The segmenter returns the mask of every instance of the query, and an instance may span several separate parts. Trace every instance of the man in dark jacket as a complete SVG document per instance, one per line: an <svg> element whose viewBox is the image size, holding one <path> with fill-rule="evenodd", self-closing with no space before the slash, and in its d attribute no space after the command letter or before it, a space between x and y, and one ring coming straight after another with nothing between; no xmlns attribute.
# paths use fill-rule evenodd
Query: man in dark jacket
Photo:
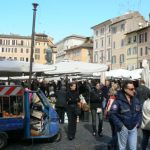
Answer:
<svg viewBox="0 0 150 150"><path fill-rule="evenodd" d="M62 125L64 122L64 116L66 109L66 87L65 86L61 86L60 90L57 90L56 93L56 105L55 103L56 110L59 116L60 122Z"/></svg>
<svg viewBox="0 0 150 150"><path fill-rule="evenodd" d="M134 96L135 94L135 89L134 85L132 81L125 81L123 85L122 89L118 94L118 96L116 100L112 105L110 112L110 116L116 128L117 132L119 148L121 150L126 150L127 143L128 141L129 149L132 150L136 150L137 148L137 127L139 127L141 123L141 119L142 115L141 110L141 106L139 100Z"/></svg>

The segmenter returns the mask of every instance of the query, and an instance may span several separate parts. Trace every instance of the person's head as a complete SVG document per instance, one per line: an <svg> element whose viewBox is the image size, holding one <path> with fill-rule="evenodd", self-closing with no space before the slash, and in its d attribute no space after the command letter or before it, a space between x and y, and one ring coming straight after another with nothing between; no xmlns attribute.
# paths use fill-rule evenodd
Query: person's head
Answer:
<svg viewBox="0 0 150 150"><path fill-rule="evenodd" d="M135 88L133 82L129 80L125 80L127 81L124 81L122 88L123 92L127 95L131 97L133 97L135 94Z"/></svg>
<svg viewBox="0 0 150 150"><path fill-rule="evenodd" d="M142 78L140 81L140 84L145 85L145 82Z"/></svg>
<svg viewBox="0 0 150 150"><path fill-rule="evenodd" d="M110 81L109 80L105 80L105 86L109 87L110 85Z"/></svg>
<svg viewBox="0 0 150 150"><path fill-rule="evenodd" d="M71 82L69 86L71 91L75 91L77 87L75 82Z"/></svg>
<svg viewBox="0 0 150 150"><path fill-rule="evenodd" d="M96 90L99 90L101 87L99 82L96 82L95 85Z"/></svg>
<svg viewBox="0 0 150 150"><path fill-rule="evenodd" d="M116 95L118 90L120 89L119 84L117 83L113 83L109 91L109 95Z"/></svg>

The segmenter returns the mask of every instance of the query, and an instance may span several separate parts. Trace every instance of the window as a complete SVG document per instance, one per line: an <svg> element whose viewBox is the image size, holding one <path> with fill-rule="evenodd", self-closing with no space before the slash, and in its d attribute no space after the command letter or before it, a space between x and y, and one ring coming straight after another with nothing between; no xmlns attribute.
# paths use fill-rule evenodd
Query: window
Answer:
<svg viewBox="0 0 150 150"><path fill-rule="evenodd" d="M143 48L140 48L140 56L143 56Z"/></svg>
<svg viewBox="0 0 150 150"><path fill-rule="evenodd" d="M2 48L2 52L4 52L4 48Z"/></svg>
<svg viewBox="0 0 150 150"><path fill-rule="evenodd" d="M0 45L2 45L2 39L0 39Z"/></svg>
<svg viewBox="0 0 150 150"><path fill-rule="evenodd" d="M30 61L28 60L30 59L26 58L26 62Z"/></svg>
<svg viewBox="0 0 150 150"><path fill-rule="evenodd" d="M103 47L103 39L101 39L101 47Z"/></svg>
<svg viewBox="0 0 150 150"><path fill-rule="evenodd" d="M15 48L15 53L17 53L17 48Z"/></svg>
<svg viewBox="0 0 150 150"><path fill-rule="evenodd" d="M145 42L147 42L147 32L145 32Z"/></svg>
<svg viewBox="0 0 150 150"><path fill-rule="evenodd" d="M96 30L96 36L98 36L98 30Z"/></svg>
<svg viewBox="0 0 150 150"><path fill-rule="evenodd" d="M98 61L98 54L99 53L95 52L94 57L94 62L97 63Z"/></svg>
<svg viewBox="0 0 150 150"><path fill-rule="evenodd" d="M39 60L40 59L40 55L35 54L35 60Z"/></svg>
<svg viewBox="0 0 150 150"><path fill-rule="evenodd" d="M145 55L148 55L148 47L146 45L145 50Z"/></svg>
<svg viewBox="0 0 150 150"><path fill-rule="evenodd" d="M117 32L117 28L116 27L112 27L112 33L115 34Z"/></svg>
<svg viewBox="0 0 150 150"><path fill-rule="evenodd" d="M12 40L12 45L15 45L15 40Z"/></svg>
<svg viewBox="0 0 150 150"><path fill-rule="evenodd" d="M24 58L22 57L20 57L20 61L24 61Z"/></svg>
<svg viewBox="0 0 150 150"><path fill-rule="evenodd" d="M23 48L21 48L21 53L23 53Z"/></svg>
<svg viewBox="0 0 150 150"><path fill-rule="evenodd" d="M139 35L139 43L143 43L144 41L144 37L143 33Z"/></svg>
<svg viewBox="0 0 150 150"><path fill-rule="evenodd" d="M96 39L95 44L96 50L98 47L98 39L97 41Z"/></svg>
<svg viewBox="0 0 150 150"><path fill-rule="evenodd" d="M10 45L10 40L6 40L6 45Z"/></svg>
<svg viewBox="0 0 150 150"><path fill-rule="evenodd" d="M22 39L21 41L21 45L25 44L24 43Z"/></svg>
<svg viewBox="0 0 150 150"><path fill-rule="evenodd" d="M130 44L132 39L131 37L128 37L128 44Z"/></svg>
<svg viewBox="0 0 150 150"><path fill-rule="evenodd" d="M136 42L136 36L133 37L133 42Z"/></svg>
<svg viewBox="0 0 150 150"><path fill-rule="evenodd" d="M100 61L103 62L104 58L104 51L101 51L100 54Z"/></svg>
<svg viewBox="0 0 150 150"><path fill-rule="evenodd" d="M5 45L5 40L3 40L3 45Z"/></svg>
<svg viewBox="0 0 150 150"><path fill-rule="evenodd" d="M26 49L26 53L29 53L29 49Z"/></svg>
<svg viewBox="0 0 150 150"><path fill-rule="evenodd" d="M14 57L14 60L17 60L17 57Z"/></svg>
<svg viewBox="0 0 150 150"><path fill-rule="evenodd" d="M108 40L108 46L112 45L111 44L111 40L109 35Z"/></svg>
<svg viewBox="0 0 150 150"><path fill-rule="evenodd" d="M36 48L35 51L35 53L40 53L40 49L38 48Z"/></svg>
<svg viewBox="0 0 150 150"><path fill-rule="evenodd" d="M131 48L128 48L127 53L127 55L131 55Z"/></svg>
<svg viewBox="0 0 150 150"><path fill-rule="evenodd" d="M115 50L115 42L113 42L113 47Z"/></svg>
<svg viewBox="0 0 150 150"><path fill-rule="evenodd" d="M120 64L124 63L125 59L125 58L124 54L121 54L120 57Z"/></svg>
<svg viewBox="0 0 150 150"><path fill-rule="evenodd" d="M137 48L135 46L133 49L133 55L137 54Z"/></svg>
<svg viewBox="0 0 150 150"><path fill-rule="evenodd" d="M101 28L100 33L102 35L104 35L104 28Z"/></svg>
<svg viewBox="0 0 150 150"><path fill-rule="evenodd" d="M121 31L125 31L125 24L121 24Z"/></svg>
<svg viewBox="0 0 150 150"><path fill-rule="evenodd" d="M121 42L121 47L125 46L124 45L124 39L122 39Z"/></svg>
<svg viewBox="0 0 150 150"><path fill-rule="evenodd" d="M141 61L139 65L141 65L138 67L143 68L142 66L142 63Z"/></svg>
<svg viewBox="0 0 150 150"><path fill-rule="evenodd" d="M112 56L112 64L116 64L116 56Z"/></svg>

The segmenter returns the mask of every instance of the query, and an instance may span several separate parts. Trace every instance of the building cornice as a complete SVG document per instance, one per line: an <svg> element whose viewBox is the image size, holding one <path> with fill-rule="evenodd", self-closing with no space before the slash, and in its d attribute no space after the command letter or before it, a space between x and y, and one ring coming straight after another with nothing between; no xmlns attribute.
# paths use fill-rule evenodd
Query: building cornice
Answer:
<svg viewBox="0 0 150 150"><path fill-rule="evenodd" d="M150 28L150 25L148 25L148 26L137 29L129 32L125 33L125 35L131 34L137 32L141 32L139 31L145 30L149 28Z"/></svg>

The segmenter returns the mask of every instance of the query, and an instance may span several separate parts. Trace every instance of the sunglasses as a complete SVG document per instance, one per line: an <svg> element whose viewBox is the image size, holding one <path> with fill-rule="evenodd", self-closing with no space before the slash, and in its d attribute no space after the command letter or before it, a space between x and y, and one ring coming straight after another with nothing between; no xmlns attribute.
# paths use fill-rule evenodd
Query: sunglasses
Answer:
<svg viewBox="0 0 150 150"><path fill-rule="evenodd" d="M131 91L135 91L135 88L126 88Z"/></svg>

